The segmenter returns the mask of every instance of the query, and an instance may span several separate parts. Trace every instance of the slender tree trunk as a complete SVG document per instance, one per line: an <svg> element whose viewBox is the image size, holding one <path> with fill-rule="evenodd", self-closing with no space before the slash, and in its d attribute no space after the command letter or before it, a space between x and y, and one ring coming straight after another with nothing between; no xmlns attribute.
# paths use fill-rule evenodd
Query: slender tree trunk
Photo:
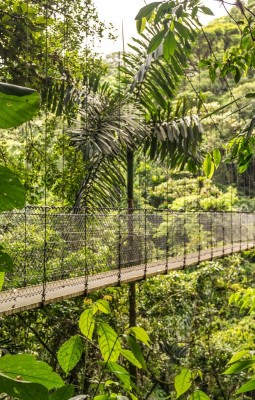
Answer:
<svg viewBox="0 0 255 400"><path fill-rule="evenodd" d="M134 249L134 226L133 222L134 204L134 155L133 151L128 149L126 154L127 160L127 189L128 223L128 243L130 259L130 265L134 262L135 258ZM136 285L134 281L129 284L129 326L132 327L136 326ZM137 371L136 366L130 365L130 373L137 381Z"/></svg>
<svg viewBox="0 0 255 400"><path fill-rule="evenodd" d="M128 149L127 152L127 188L128 210L128 245L129 249L130 265L134 262L135 258L134 249L134 223L133 219L134 207L134 154L132 150ZM136 326L136 296L135 283L130 283L129 288L129 319L130 327Z"/></svg>
<svg viewBox="0 0 255 400"><path fill-rule="evenodd" d="M128 149L127 152L127 192L128 212L132 214L133 213L134 205L134 155L133 151Z"/></svg>
<svg viewBox="0 0 255 400"><path fill-rule="evenodd" d="M131 327L135 327L136 325L136 286L135 282L131 282L129 285L129 326Z"/></svg>

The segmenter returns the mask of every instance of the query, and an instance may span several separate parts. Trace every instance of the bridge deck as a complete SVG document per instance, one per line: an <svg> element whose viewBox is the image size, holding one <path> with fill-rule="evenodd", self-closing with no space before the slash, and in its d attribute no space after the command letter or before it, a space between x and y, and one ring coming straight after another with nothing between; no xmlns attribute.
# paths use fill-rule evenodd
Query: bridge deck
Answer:
<svg viewBox="0 0 255 400"><path fill-rule="evenodd" d="M254 247L254 242L248 242L244 243L238 243L230 244L212 249L208 249L186 255L186 257L180 256L169 258L167 268L166 265L166 260L162 260L148 264L145 271L145 264L121 269L121 276L119 276L119 270L117 269L97 274L56 281L48 282L44 288L43 284L9 290L4 291L0 293L0 316L13 314L22 311L40 307L44 304L48 304L67 299L84 295L86 286L88 293L108 287L115 286L120 283L125 283L134 282L142 280L146 277L152 277L157 275L164 274L168 271L183 269L198 264L203 261L208 261L212 259L218 258L245 250L250 249ZM42 297L44 291L45 299L42 304Z"/></svg>

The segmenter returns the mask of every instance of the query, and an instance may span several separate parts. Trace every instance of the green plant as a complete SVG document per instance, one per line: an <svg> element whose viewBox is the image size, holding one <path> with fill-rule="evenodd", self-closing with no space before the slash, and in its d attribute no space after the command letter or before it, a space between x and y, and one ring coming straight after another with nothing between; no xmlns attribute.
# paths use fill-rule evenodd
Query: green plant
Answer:
<svg viewBox="0 0 255 400"><path fill-rule="evenodd" d="M1 103L0 120L0 128L9 128L20 124L32 118L39 109L40 101L40 97L34 90L3 83L0 83L0 99ZM4 166L0 166L0 212L9 211L15 208L22 208L25 204L25 190L16 176L11 170ZM0 288L1 290L4 280L4 276L5 272L12 271L13 265L11 258L7 253L3 251L3 247L1 245L0 252Z"/></svg>
<svg viewBox="0 0 255 400"><path fill-rule="evenodd" d="M89 398L100 400L119 399L126 394L133 400L137 399L136 394L137 389L128 370L125 366L131 364L140 369L142 368L146 369L146 365L139 345L137 341L141 342L147 346L150 346L150 340L146 332L140 327L135 327L126 329L124 334L119 335L105 320L105 316L111 314L108 295L104 299L100 299L93 303L91 300L85 299L86 308L81 315L79 321L79 325L82 335L75 335L68 339L60 348L57 355L59 363L61 367L67 376L77 364L84 353L85 361L85 365L83 373L84 379L87 373L86 368L88 355L91 346L96 347L100 353L100 359L96 362L100 370L96 372L96 376L91 376L91 383L87 381L88 392Z"/></svg>
<svg viewBox="0 0 255 400"><path fill-rule="evenodd" d="M124 333L120 335L106 322L106 317L112 315L109 303L111 297L107 296L94 302L85 298L85 309L80 316L79 323L80 333L72 336L62 344L57 353L57 359L66 379L77 365L83 378L83 388L87 388L86 397L97 400L120 399L126 396L132 400L137 400L137 389L127 368L131 364L137 368L146 370L146 365L139 342L150 348L150 339L142 327L127 328ZM5 393L15 399L28 400L35 398L41 400L51 400L56 399L67 400L71 399L74 392L74 386L65 383L58 373L52 371L51 367L46 363L38 360L31 354L21 354L13 355L7 354L0 358L0 392ZM88 358L91 353L91 348L96 349L98 359L94 361L94 375L87 381Z"/></svg>

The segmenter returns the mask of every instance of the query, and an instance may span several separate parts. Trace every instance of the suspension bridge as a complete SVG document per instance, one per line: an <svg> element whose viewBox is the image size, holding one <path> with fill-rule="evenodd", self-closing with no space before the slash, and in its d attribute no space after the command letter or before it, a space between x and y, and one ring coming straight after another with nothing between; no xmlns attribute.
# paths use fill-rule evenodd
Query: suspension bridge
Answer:
<svg viewBox="0 0 255 400"><path fill-rule="evenodd" d="M34 308L54 302L82 295L111 286L138 281L160 274L166 274L172 270L184 269L200 263L255 247L255 214L247 212L175 212L168 210L99 210L93 213L86 210L79 210L72 214L63 208L53 207L28 207L23 210L0 214L0 230L1 240L14 262L14 270L6 274L4 286L0 294L0 315L7 315Z"/></svg>

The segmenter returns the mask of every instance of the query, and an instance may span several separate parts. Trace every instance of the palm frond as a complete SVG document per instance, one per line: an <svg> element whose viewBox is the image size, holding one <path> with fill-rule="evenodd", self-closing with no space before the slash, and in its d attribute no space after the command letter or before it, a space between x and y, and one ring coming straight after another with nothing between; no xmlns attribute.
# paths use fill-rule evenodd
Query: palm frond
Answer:
<svg viewBox="0 0 255 400"><path fill-rule="evenodd" d="M135 150L145 134L139 121L139 107L128 102L128 98L123 97L121 94L99 87L97 92L92 95L88 95L83 108L79 110L78 119L74 121L74 126L70 128L71 142L75 149L82 153L85 167L84 174L84 179L76 196L75 207L86 206L92 206L103 207L116 205L120 197L120 191L125 187L125 178L124 174L126 161L125 156L127 149Z"/></svg>
<svg viewBox="0 0 255 400"><path fill-rule="evenodd" d="M121 153L116 157L112 157L102 156L98 158L98 160L86 168L84 179L77 194L76 195L74 209L78 209L82 207L97 208L117 207L119 203L125 188L125 178L126 160Z"/></svg>

